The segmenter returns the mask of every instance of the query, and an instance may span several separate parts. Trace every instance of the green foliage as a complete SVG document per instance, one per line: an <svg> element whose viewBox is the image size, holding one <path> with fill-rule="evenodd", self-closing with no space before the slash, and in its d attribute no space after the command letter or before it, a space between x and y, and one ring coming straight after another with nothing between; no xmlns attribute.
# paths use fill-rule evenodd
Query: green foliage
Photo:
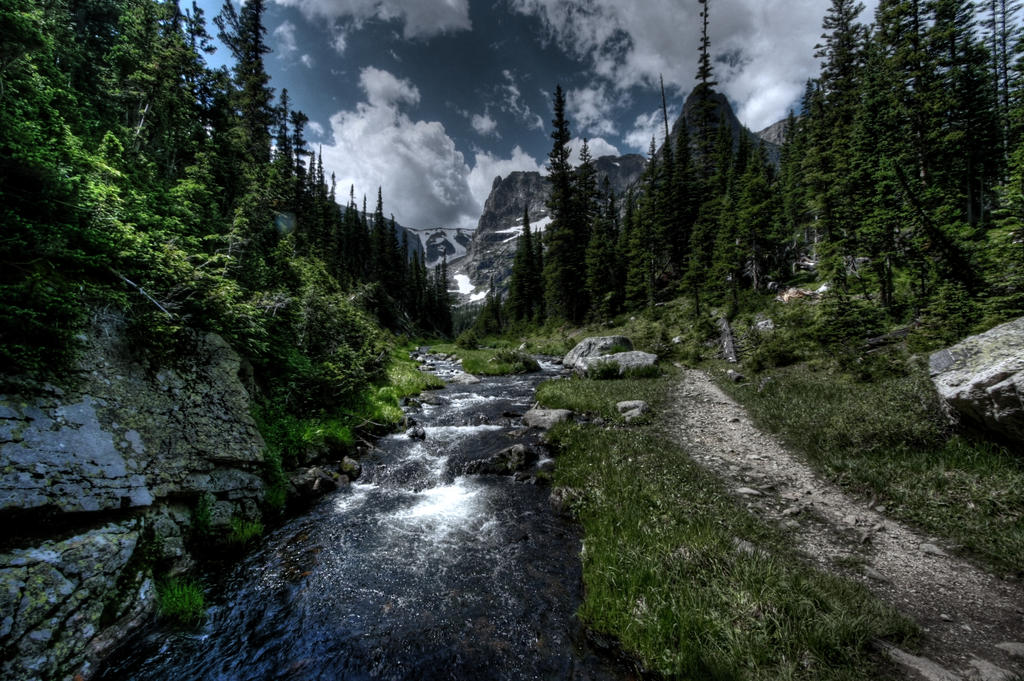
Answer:
<svg viewBox="0 0 1024 681"><path fill-rule="evenodd" d="M210 493L204 493L197 499L196 504L192 514L192 528L196 536L201 537L206 537L210 535L212 524L212 508L216 498Z"/></svg>
<svg viewBox="0 0 1024 681"><path fill-rule="evenodd" d="M540 367L537 361L530 355L519 350L501 349L496 352L489 362L505 367L510 367L510 370L502 371L502 374L519 374L539 371Z"/></svg>
<svg viewBox="0 0 1024 681"><path fill-rule="evenodd" d="M396 389L398 398L413 396L429 389L435 389L444 387L444 382L434 374L420 371L417 364L406 357L402 356L400 352L395 352L386 372L389 384Z"/></svg>
<svg viewBox="0 0 1024 681"><path fill-rule="evenodd" d="M455 341L455 345L459 348L466 350L476 350L480 344L479 336L474 328L469 328L458 336Z"/></svg>
<svg viewBox="0 0 1024 681"><path fill-rule="evenodd" d="M171 578L157 583L157 603L160 614L181 624L189 626L194 626L200 623L205 617L205 602L203 588L199 582L191 580L175 578Z"/></svg>
<svg viewBox="0 0 1024 681"><path fill-rule="evenodd" d="M231 528L228 538L228 543L235 546L240 547L248 546L256 542L263 535L264 529L263 523L258 520L252 521L247 521L236 517L232 517L230 522Z"/></svg>
<svg viewBox="0 0 1024 681"><path fill-rule="evenodd" d="M593 362L588 365L587 374L588 378L595 380L615 380L621 377L621 370L619 364L613 360L610 359L606 360L600 360Z"/></svg>
<svg viewBox="0 0 1024 681"><path fill-rule="evenodd" d="M264 501L268 510L274 514L279 514L284 510L286 502L288 481L284 471L282 459L279 449L268 446L264 453L264 470L265 492Z"/></svg>
<svg viewBox="0 0 1024 681"><path fill-rule="evenodd" d="M948 428L939 399L924 370L916 368L867 383L836 373L800 365L772 372L770 382L759 388L759 381L741 387L723 379L718 384L742 403L760 426L779 434L788 444L805 453L816 467L856 492L874 497L896 517L917 524L928 532L947 537L994 566L1019 572L1024 566L1024 465L1019 458L998 446L961 437L949 438Z"/></svg>

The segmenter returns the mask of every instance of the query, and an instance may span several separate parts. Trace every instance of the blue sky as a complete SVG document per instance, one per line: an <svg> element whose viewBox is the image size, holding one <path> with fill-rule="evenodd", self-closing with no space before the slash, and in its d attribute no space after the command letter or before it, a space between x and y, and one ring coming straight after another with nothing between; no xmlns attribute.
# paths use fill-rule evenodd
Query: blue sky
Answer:
<svg viewBox="0 0 1024 681"><path fill-rule="evenodd" d="M557 83L567 92L567 112L577 152L582 138L589 138L593 156L647 151L652 135L661 137L659 75L665 78L671 117L677 115L694 82L700 27L696 0L268 0L265 22L270 53L265 60L275 89L287 88L294 105L311 118L306 135L315 149L322 146L326 170L337 175L341 196L354 184L358 197L383 187L385 210L409 227L474 227L495 176L518 170L542 170L550 147L551 98ZM710 32L719 88L729 96L741 120L756 131L784 117L819 68L813 55L828 0L711 0ZM199 0L209 20L219 12L223 0ZM869 22L876 0L871 0L862 20ZM211 61L227 59L222 49Z"/></svg>

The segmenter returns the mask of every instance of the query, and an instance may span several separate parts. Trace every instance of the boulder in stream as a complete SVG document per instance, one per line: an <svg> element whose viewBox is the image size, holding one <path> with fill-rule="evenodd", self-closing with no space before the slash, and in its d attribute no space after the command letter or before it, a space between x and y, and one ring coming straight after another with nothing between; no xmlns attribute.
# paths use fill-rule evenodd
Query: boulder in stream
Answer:
<svg viewBox="0 0 1024 681"><path fill-rule="evenodd" d="M362 473L362 466L358 461L345 455L339 466L339 471L351 481L358 479Z"/></svg>
<svg viewBox="0 0 1024 681"><path fill-rule="evenodd" d="M342 479L338 473L332 473L321 467L312 467L297 471L290 476L289 495L293 501L311 501L337 489Z"/></svg>
<svg viewBox="0 0 1024 681"><path fill-rule="evenodd" d="M477 474L488 475L506 475L521 471L537 460L538 456L534 449L524 444L516 444L495 454L490 457L469 462L466 467L465 473L471 475Z"/></svg>

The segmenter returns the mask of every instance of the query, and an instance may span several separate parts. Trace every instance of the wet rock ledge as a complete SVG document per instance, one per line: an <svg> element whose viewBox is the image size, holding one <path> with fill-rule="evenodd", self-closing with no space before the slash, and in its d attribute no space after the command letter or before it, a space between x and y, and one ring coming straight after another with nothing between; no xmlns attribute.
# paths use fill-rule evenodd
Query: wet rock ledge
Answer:
<svg viewBox="0 0 1024 681"><path fill-rule="evenodd" d="M239 377L242 361L221 337L196 333L171 367L144 366L133 354L119 322L109 320L82 338L85 349L74 372L58 386L3 376L0 391L0 522L4 527L0 549L0 678L11 680L88 678L93 662L153 612L155 602L154 569L175 573L194 563L187 548L195 538L196 512L201 506L204 537L226 536L232 522L258 520L265 490L262 478L264 443L249 413L249 397Z"/></svg>

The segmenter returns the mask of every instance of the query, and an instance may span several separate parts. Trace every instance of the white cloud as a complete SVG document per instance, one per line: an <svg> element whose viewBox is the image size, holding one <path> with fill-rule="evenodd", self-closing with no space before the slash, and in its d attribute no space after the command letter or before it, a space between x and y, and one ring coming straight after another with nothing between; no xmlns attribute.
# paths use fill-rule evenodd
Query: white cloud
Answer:
<svg viewBox="0 0 1024 681"><path fill-rule="evenodd" d="M389 107L400 104L418 104L420 100L419 90L409 80L399 79L391 73L371 66L362 70L360 77L360 85L372 106Z"/></svg>
<svg viewBox="0 0 1024 681"><path fill-rule="evenodd" d="M325 129L319 122L313 121L307 121L306 128L317 137L320 138L324 137Z"/></svg>
<svg viewBox="0 0 1024 681"><path fill-rule="evenodd" d="M649 113L639 115L635 120L632 128L624 137L625 143L633 149L642 153L648 153L652 137L659 147L665 139L664 114L660 108ZM670 125L678 118L680 111L677 107L669 107L668 114Z"/></svg>
<svg viewBox="0 0 1024 681"><path fill-rule="evenodd" d="M543 119L532 111L529 105L525 103L517 83L516 76L512 71L505 69L502 73L505 82L498 86L500 100L498 106L502 111L516 116L520 121L534 129L542 130L545 128Z"/></svg>
<svg viewBox="0 0 1024 681"><path fill-rule="evenodd" d="M537 161L517 146L507 160L482 151L476 151L472 169L440 122L414 121L401 108L419 103L419 90L410 82L381 69L367 67L361 71L360 86L367 98L352 110L338 112L329 119L334 143L322 148L326 172L336 174L339 187L345 191L354 184L357 194L366 194L372 200L378 186L382 188L386 213L393 213L399 222L411 227L475 227L496 175L505 175L514 170L544 170Z"/></svg>
<svg viewBox="0 0 1024 681"><path fill-rule="evenodd" d="M485 113L485 115L475 114L471 117L471 124L475 131L482 136L497 135L497 122L490 115Z"/></svg>
<svg viewBox="0 0 1024 681"><path fill-rule="evenodd" d="M357 194L367 194L372 200L378 187L382 188L386 213L393 213L401 223L414 227L463 226L475 221L480 211L471 196L467 179L469 170L462 156L440 122L414 121L400 109L402 105L417 104L420 91L412 84L380 69L368 67L361 72L360 85L368 101L358 103L355 109L336 113L329 119L335 143L323 147L325 167L336 174L340 188L355 185Z"/></svg>
<svg viewBox="0 0 1024 681"><path fill-rule="evenodd" d="M623 92L637 85L657 87L659 75L663 75L667 86L687 95L695 83L699 36L699 4L690 0L648 0L624 3L619 0L511 0L512 7L520 12L541 17L549 38L571 55L589 60L593 71ZM805 80L818 74L819 66L813 57L827 3L816 0L717 0L712 3L709 29L713 55L737 55L741 58L732 67L717 61L715 65L719 88L738 105L739 118L753 129L762 128L785 116L789 107L802 91ZM863 23L870 23L877 0L866 0L867 10L860 16Z"/></svg>
<svg viewBox="0 0 1024 681"><path fill-rule="evenodd" d="M569 90L566 94L566 103L567 115L572 124L580 131L590 135L614 135L618 133L612 117L617 105L609 96L606 85L601 85Z"/></svg>
<svg viewBox="0 0 1024 681"><path fill-rule="evenodd" d="M277 42L279 54L283 57L297 51L296 27L291 21L285 21L275 29L272 34Z"/></svg>
<svg viewBox="0 0 1024 681"><path fill-rule="evenodd" d="M587 140L591 158L595 160L606 155L618 156L621 155L617 147L606 141L605 139L599 137ZM583 144L583 139L579 138L573 138L569 144L571 151L569 161L572 166L578 166L580 162L580 155Z"/></svg>
<svg viewBox="0 0 1024 681"><path fill-rule="evenodd" d="M468 0L273 0L279 5L298 8L308 19L320 18L332 21L349 21L357 27L367 20L398 21L403 24L403 35L405 39L428 38L440 34L471 29ZM335 50L344 52L345 40L341 41L341 50L335 38Z"/></svg>
<svg viewBox="0 0 1024 681"><path fill-rule="evenodd" d="M300 59L303 65L308 68L312 68L316 62L311 55L307 54L303 54Z"/></svg>
<svg viewBox="0 0 1024 681"><path fill-rule="evenodd" d="M333 30L333 35L329 45L340 55L344 55L347 48L347 32L343 26L336 26Z"/></svg>
<svg viewBox="0 0 1024 681"><path fill-rule="evenodd" d="M469 175L468 180L472 197L480 207L477 216L482 212L483 205L490 193L494 181L498 176L505 177L513 171L534 171L546 174L544 166L517 145L512 151L509 158L503 159L478 149L475 153L474 166Z"/></svg>

